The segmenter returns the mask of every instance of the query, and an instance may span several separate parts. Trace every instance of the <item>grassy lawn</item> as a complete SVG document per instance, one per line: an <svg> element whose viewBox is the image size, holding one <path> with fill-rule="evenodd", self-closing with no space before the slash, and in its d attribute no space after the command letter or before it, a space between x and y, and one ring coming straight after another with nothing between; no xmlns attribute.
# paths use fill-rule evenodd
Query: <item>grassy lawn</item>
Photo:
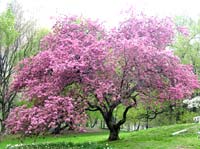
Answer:
<svg viewBox="0 0 200 149"><path fill-rule="evenodd" d="M119 149L200 149L200 139L197 138L197 132L200 128L200 124L184 124L182 125L174 125L155 128L152 128L147 130L143 130L135 132L131 132L127 133L125 132L121 132L120 135L121 140L118 141L108 142L106 140L108 136L108 132L91 133L75 134L71 134L55 136L50 136L40 137L36 139L36 143L47 142L71 142L75 143L92 142L97 142L101 144L108 144L114 148ZM3 149L5 148L7 144L20 144L19 139L16 138L16 136L7 136L3 138L2 142L0 142L0 148ZM185 133L174 136L171 135L172 133L183 129L187 129L189 130ZM34 138L27 138L23 140L25 144L30 144L34 142Z"/></svg>

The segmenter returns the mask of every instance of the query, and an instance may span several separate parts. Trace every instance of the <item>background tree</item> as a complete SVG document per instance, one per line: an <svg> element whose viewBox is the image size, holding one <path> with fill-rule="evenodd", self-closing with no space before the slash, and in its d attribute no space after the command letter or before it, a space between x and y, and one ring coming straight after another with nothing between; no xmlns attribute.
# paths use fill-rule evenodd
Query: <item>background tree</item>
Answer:
<svg viewBox="0 0 200 149"><path fill-rule="evenodd" d="M126 121L128 111L132 108L137 106L138 101L157 105L167 101L175 101L191 95L193 90L199 87L197 76L195 76L190 66L181 64L179 58L175 56L172 51L166 50L166 47L172 42L174 33L172 21L169 18L161 19L141 15L140 17L132 16L120 24L119 28L113 29L109 32L105 32L105 29L99 24L90 20L86 20L74 17L68 17L57 21L53 28L53 33L45 37L42 43L43 51L34 57L24 60L18 67L18 73L13 84L13 91L23 92L23 97L35 103L32 108L22 107L18 110L14 109L7 121L7 126L8 130L14 133L21 132L28 133L37 133L52 128L56 128L63 124L71 124L74 126L84 123L85 115L85 110L100 112L110 132L109 139L111 141L119 139L119 134L120 128ZM55 104L61 99L72 105L70 109L66 109L66 113L58 110L52 121L48 119L52 113L45 114L48 107L46 104L52 100L53 97ZM125 107L121 119L117 120L113 112L117 107L122 105ZM68 107L65 104L53 107L53 109L64 109L59 106ZM46 109L41 111L35 112L35 109ZM67 92L65 89L73 85ZM24 123L27 117L29 117L28 122ZM68 118L64 117L68 114ZM24 126L22 131L21 126ZM16 115L23 115L19 117Z"/></svg>
<svg viewBox="0 0 200 149"><path fill-rule="evenodd" d="M36 37L35 34L35 22L30 20L28 21L24 19L23 15L23 11L21 7L17 2L18 1L14 1L8 5L8 9L3 13L2 12L0 20L1 25L0 30L0 65L0 118L0 123L1 131L4 131L4 121L7 117L9 113L11 108L13 107L14 101L16 98L17 93L15 91L11 91L10 88L10 84L12 79L12 75L14 71L14 66L16 65L17 61L36 52L31 53L31 51L38 51L39 40L44 34L42 30Z"/></svg>
<svg viewBox="0 0 200 149"><path fill-rule="evenodd" d="M191 18L187 17L177 17L175 20L176 23L178 27L177 27L180 32L177 34L177 38L172 46L173 50L174 48L175 54L179 56L183 64L192 64L194 73L200 76L200 20L198 20L196 21Z"/></svg>
<svg viewBox="0 0 200 149"><path fill-rule="evenodd" d="M176 35L176 39L174 42L171 46L174 51L174 53L180 57L182 63L187 64L191 64L193 68L193 72L197 75L198 75L198 79L200 79L200 40L200 20L195 20L189 17L181 16L175 18L176 27L179 32L178 31ZM175 106L175 111L173 111L172 115L175 115L172 117L178 117L186 119L186 117L188 117L190 112L185 108L181 107L184 105L182 103L179 109L181 109L184 111L180 112L176 112L179 111L177 106L176 108ZM198 96L200 92L199 90L197 90L193 93L193 97ZM191 113L191 117L194 115L195 115L195 113ZM193 119L191 118L187 118L187 119L191 121Z"/></svg>
<svg viewBox="0 0 200 149"><path fill-rule="evenodd" d="M4 130L4 126L3 123L6 118L8 114L13 100L16 94L16 92L15 92L12 94L9 93L9 83L12 72L13 65L12 64L12 63L14 60L15 55L14 55L17 49L12 47L15 41L18 36L18 32L16 31L14 27L15 23L14 21L14 17L10 8L8 10L1 14L0 19L0 25L1 23L0 32L0 110L1 110L0 114L1 114L0 118L1 126L1 130Z"/></svg>
<svg viewBox="0 0 200 149"><path fill-rule="evenodd" d="M33 37L29 38L29 42L25 44L22 48L17 51L16 56L15 64L16 64L20 61L27 57L33 56L37 54L38 52L42 50L40 46L40 41L41 41L43 37L49 33L49 30L45 28L41 28L43 29L35 29L35 31L32 36Z"/></svg>

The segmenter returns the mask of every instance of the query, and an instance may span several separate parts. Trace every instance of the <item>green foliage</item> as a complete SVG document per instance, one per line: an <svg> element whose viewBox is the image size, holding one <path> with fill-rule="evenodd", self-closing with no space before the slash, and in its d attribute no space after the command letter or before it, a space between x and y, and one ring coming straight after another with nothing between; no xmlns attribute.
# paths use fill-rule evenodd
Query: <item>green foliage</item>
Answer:
<svg viewBox="0 0 200 149"><path fill-rule="evenodd" d="M15 63L19 62L21 60L26 57L30 57L36 55L39 51L43 50L40 47L40 43L43 37L49 33L49 30L44 28L37 30L33 36L31 38L28 43L23 46L18 52L17 50Z"/></svg>
<svg viewBox="0 0 200 149"><path fill-rule="evenodd" d="M61 95L65 96L69 96L69 95L71 92L76 93L74 92L82 93L82 89L80 85L81 84L75 83L70 84L72 85L67 86L62 90Z"/></svg>
<svg viewBox="0 0 200 149"><path fill-rule="evenodd" d="M35 144L25 145L21 145L7 146L7 149L67 149L65 148L70 149L106 149L104 148L108 149L111 149L111 147L110 147L106 144L107 145L103 145L95 143L91 143L91 142L79 144L69 143L64 142L60 142L58 143L49 143Z"/></svg>
<svg viewBox="0 0 200 149"><path fill-rule="evenodd" d="M183 26L187 28L189 32L189 36L185 36L182 34L181 33L177 34L177 37L175 42L172 46L175 52L175 54L179 56L183 64L192 64L194 69L194 73L198 75L200 79L200 18L196 21L191 19L192 18L184 17L176 17L175 19L177 26Z"/></svg>
<svg viewBox="0 0 200 149"><path fill-rule="evenodd" d="M177 122L182 123L190 123L194 122L193 119L193 117L198 116L198 113L187 111L186 111L181 115L180 116L180 120Z"/></svg>
<svg viewBox="0 0 200 149"><path fill-rule="evenodd" d="M128 111L127 118L127 122L130 123L134 123L138 122L141 118L141 114L142 115L146 113L145 107L141 104L138 104L138 106L134 108L132 108ZM114 114L115 116L118 120L122 119L123 115L123 111L125 110L125 106L122 105L120 106L114 111L116 113Z"/></svg>
<svg viewBox="0 0 200 149"><path fill-rule="evenodd" d="M191 111L186 108L186 107L179 103L180 105L177 104L177 106L172 108L171 110L170 110L169 106L167 110L166 108L164 113L163 111L163 113L158 115L156 119L155 119L150 122L150 126L154 126L152 127L159 126L175 124L180 123L178 124L189 123L195 122L193 121L193 117L198 116L198 113L196 112Z"/></svg>
<svg viewBox="0 0 200 149"><path fill-rule="evenodd" d="M34 103L34 100L30 101L24 100L19 100L15 102L15 105L18 106L23 106L24 105L29 108L33 107Z"/></svg>
<svg viewBox="0 0 200 149"><path fill-rule="evenodd" d="M103 120L103 118L100 112L98 111L93 112L91 111L87 111L87 116L88 114L89 119L93 119L94 121L94 119Z"/></svg>
<svg viewBox="0 0 200 149"><path fill-rule="evenodd" d="M14 43L14 42L16 39L18 35L17 31L15 29L15 19L13 14L11 10L12 9L8 9L0 15L0 43L1 47L5 47L5 48L9 46Z"/></svg>

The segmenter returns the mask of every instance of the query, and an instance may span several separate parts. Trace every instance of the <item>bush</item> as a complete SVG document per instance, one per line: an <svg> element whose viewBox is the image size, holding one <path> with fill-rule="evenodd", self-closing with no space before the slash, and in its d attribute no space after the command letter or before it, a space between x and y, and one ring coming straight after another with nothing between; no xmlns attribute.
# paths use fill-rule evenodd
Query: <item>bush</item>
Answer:
<svg viewBox="0 0 200 149"><path fill-rule="evenodd" d="M70 143L60 142L58 143L49 143L33 144L27 144L29 145L24 144L10 145L7 146L7 149L113 149L107 145L109 144L103 145L95 143L89 143L91 142L79 144Z"/></svg>
<svg viewBox="0 0 200 149"><path fill-rule="evenodd" d="M193 117L198 116L198 113L187 111L185 111L180 117L180 119L178 123L193 123L194 121L193 122Z"/></svg>

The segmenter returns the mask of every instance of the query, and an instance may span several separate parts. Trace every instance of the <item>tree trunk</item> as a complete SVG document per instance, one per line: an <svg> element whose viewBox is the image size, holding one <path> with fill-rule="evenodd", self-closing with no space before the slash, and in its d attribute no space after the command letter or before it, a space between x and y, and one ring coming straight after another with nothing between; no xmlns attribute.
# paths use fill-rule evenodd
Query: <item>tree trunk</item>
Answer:
<svg viewBox="0 0 200 149"><path fill-rule="evenodd" d="M52 134L56 134L54 135L60 134L61 128L60 130L60 125L57 126L59 127L56 127L52 133Z"/></svg>
<svg viewBox="0 0 200 149"><path fill-rule="evenodd" d="M119 136L120 127L118 127L114 125L114 126L109 127L110 132L108 140L111 141L119 140L120 139Z"/></svg>
<svg viewBox="0 0 200 149"><path fill-rule="evenodd" d="M5 108L4 107L4 103L1 111L2 113L1 117L2 115L0 126L1 124L0 128L1 126L0 131L2 133L4 133L5 129L5 121L6 117L5 119L6 115Z"/></svg>
<svg viewBox="0 0 200 149"><path fill-rule="evenodd" d="M100 128L103 129L103 123L101 119Z"/></svg>
<svg viewBox="0 0 200 149"><path fill-rule="evenodd" d="M151 108L147 107L146 120L146 129L148 129L149 125L149 109Z"/></svg>
<svg viewBox="0 0 200 149"><path fill-rule="evenodd" d="M98 119L96 118L92 124L92 120L91 122L90 125L91 129L92 127L93 129L98 122Z"/></svg>
<svg viewBox="0 0 200 149"><path fill-rule="evenodd" d="M1 127L1 131L0 132L3 133L5 132L5 124L6 123L2 122Z"/></svg>
<svg viewBox="0 0 200 149"><path fill-rule="evenodd" d="M172 124L173 124L173 107L174 106L170 105L169 110L169 123Z"/></svg>
<svg viewBox="0 0 200 149"><path fill-rule="evenodd" d="M146 129L150 128L149 127L149 117L147 115L146 120Z"/></svg>
<svg viewBox="0 0 200 149"><path fill-rule="evenodd" d="M131 131L131 127L129 122L127 126L127 131L131 132L129 131Z"/></svg>
<svg viewBox="0 0 200 149"><path fill-rule="evenodd" d="M126 107L123 113L123 116L121 120L117 121L116 118L114 118L113 112L116 107L120 104L122 103L118 101L112 104L110 104L107 100L107 98L105 99L107 102L108 107L109 105L108 109L105 105L102 109L100 106L94 105L89 102L88 103L88 104L90 108L89 108L86 110L93 111L100 111L108 128L110 132L108 140L110 141L119 140L119 136L120 126L121 126L126 122L126 118L128 110L134 106L132 105L130 105Z"/></svg>
<svg viewBox="0 0 200 149"><path fill-rule="evenodd" d="M137 132L140 128L140 120L137 126L136 130Z"/></svg>
<svg viewBox="0 0 200 149"><path fill-rule="evenodd" d="M176 114L176 123L180 120L181 112L179 110Z"/></svg>

